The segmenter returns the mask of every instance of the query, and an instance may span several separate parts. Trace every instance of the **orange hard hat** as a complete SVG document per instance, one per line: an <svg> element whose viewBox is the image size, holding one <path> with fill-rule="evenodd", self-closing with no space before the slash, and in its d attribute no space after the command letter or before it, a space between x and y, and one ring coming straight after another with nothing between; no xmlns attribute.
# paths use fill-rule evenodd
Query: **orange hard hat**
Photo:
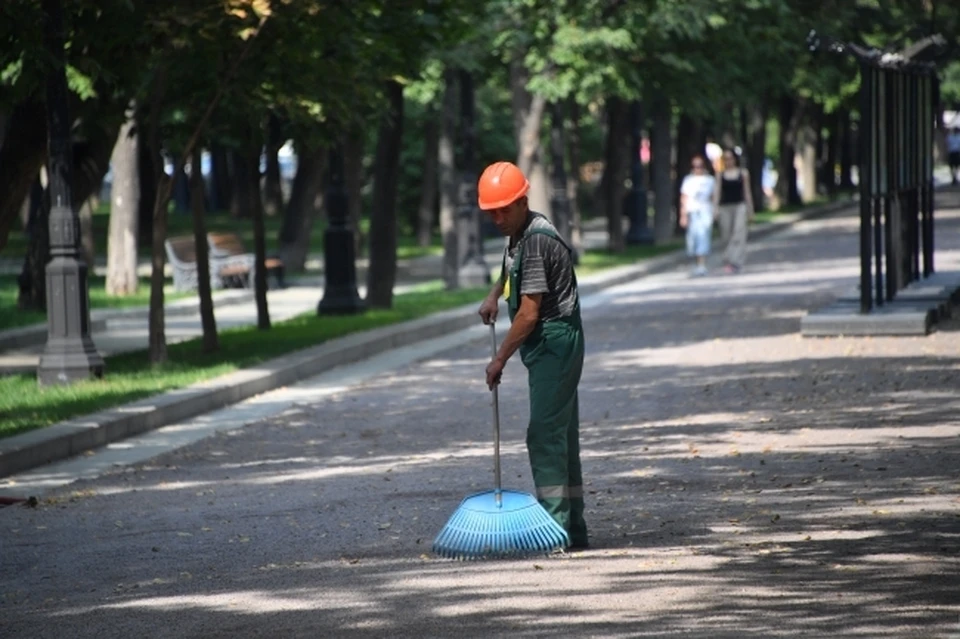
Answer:
<svg viewBox="0 0 960 639"><path fill-rule="evenodd" d="M487 167L479 178L478 189L478 202L481 210L491 210L508 206L526 194L529 189L529 182L520 169L514 163L502 161L493 164Z"/></svg>

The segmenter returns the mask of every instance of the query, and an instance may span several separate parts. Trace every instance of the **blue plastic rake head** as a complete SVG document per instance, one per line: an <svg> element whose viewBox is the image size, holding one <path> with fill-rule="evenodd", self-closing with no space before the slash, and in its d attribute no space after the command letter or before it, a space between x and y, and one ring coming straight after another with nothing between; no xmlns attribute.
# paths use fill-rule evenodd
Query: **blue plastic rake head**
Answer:
<svg viewBox="0 0 960 639"><path fill-rule="evenodd" d="M566 532L538 502L533 495L513 490L503 490L498 494L496 490L474 494L464 499L435 539L432 551L443 557L463 560L489 558L507 558L546 553L569 545L569 538Z"/></svg>
<svg viewBox="0 0 960 639"><path fill-rule="evenodd" d="M509 558L544 553L569 546L569 535L539 503L533 495L513 490L502 490L501 483L498 391L495 385L493 392L495 490L478 493L464 499L434 541L433 551L440 556L455 559ZM493 350L496 354L496 338L494 325L490 323Z"/></svg>

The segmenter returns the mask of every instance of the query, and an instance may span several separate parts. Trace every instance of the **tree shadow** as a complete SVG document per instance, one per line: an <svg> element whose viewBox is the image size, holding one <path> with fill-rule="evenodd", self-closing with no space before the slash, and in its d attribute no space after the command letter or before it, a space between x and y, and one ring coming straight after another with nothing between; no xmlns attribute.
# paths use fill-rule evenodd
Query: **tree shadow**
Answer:
<svg viewBox="0 0 960 639"><path fill-rule="evenodd" d="M481 340L318 400L306 396L293 407L262 405L262 415L280 414L57 491L37 508L13 507L0 510L0 592L3 638L43 637L478 637L512 635L530 637L932 637L956 631L960 521L957 517L960 351L949 337L803 340L797 333L802 310L845 283L843 274L804 279L800 266L779 278L745 277L722 290L707 282L667 284L639 299L594 310L587 318L588 355L580 390L582 446L591 550L512 561L462 563L436 559L429 546L463 496L492 488L491 405L481 377L490 345ZM519 362L509 363L500 393L504 486L532 489L524 443L528 398Z"/></svg>

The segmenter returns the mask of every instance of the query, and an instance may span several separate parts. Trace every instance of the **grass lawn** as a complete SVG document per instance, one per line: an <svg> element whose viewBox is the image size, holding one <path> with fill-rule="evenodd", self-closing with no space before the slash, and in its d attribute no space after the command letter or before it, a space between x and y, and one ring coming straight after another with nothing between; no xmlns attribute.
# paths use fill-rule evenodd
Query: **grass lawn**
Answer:
<svg viewBox="0 0 960 639"><path fill-rule="evenodd" d="M16 276L8 275L0 275L0 330L8 329L46 322L46 313L20 310L17 306L18 287ZM148 278L141 278L137 294L126 297L108 296L105 291L105 277L90 275L89 280L89 292L91 309L112 308L124 308L149 305L150 286ZM195 295L191 292L174 292L171 285L166 288L165 301L169 302Z"/></svg>
<svg viewBox="0 0 960 639"><path fill-rule="evenodd" d="M34 374L0 377L0 437L5 437L185 386L352 333L412 319L481 300L488 290L484 288L444 291L438 285L423 287L417 291L395 296L393 309L368 311L362 315L343 317L319 317L312 313L278 323L267 333L248 327L220 331L220 351L210 354L201 353L199 339L168 346L170 363L156 367L148 366L146 351L124 354L106 358L106 375L104 379L81 382L68 387L39 388Z"/></svg>

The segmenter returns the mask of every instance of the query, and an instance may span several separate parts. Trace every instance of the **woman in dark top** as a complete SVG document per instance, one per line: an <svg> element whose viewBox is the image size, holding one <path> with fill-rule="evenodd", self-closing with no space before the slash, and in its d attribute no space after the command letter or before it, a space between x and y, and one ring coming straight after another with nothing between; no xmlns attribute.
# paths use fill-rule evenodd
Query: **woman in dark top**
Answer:
<svg viewBox="0 0 960 639"><path fill-rule="evenodd" d="M753 216L754 209L748 171L740 167L737 155L731 149L725 149L722 158L722 170L718 176L718 187L714 192L714 202L721 233L720 243L724 248L723 258L725 270L729 273L737 273L743 268L746 257L748 222Z"/></svg>

